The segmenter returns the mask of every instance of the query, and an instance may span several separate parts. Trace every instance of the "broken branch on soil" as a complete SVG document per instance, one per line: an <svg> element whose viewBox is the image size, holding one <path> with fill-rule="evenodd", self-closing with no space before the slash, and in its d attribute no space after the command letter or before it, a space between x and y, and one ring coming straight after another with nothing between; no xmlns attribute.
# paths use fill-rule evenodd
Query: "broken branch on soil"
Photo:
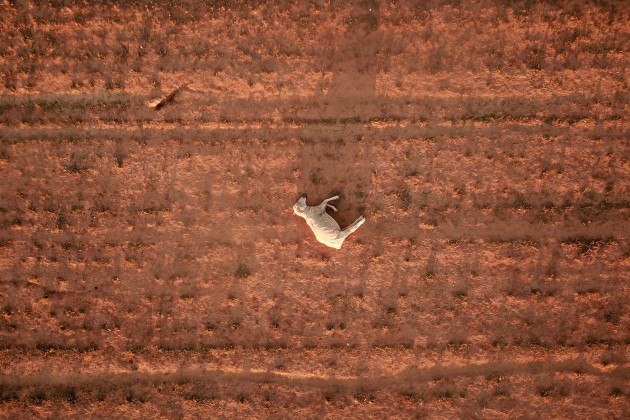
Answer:
<svg viewBox="0 0 630 420"><path fill-rule="evenodd" d="M157 103L158 104L153 105L153 101L149 103L149 106L154 108L155 110L159 110L161 109L168 104L174 101L175 98L177 94L185 88L187 87L188 83L181 86L174 90L168 95Z"/></svg>

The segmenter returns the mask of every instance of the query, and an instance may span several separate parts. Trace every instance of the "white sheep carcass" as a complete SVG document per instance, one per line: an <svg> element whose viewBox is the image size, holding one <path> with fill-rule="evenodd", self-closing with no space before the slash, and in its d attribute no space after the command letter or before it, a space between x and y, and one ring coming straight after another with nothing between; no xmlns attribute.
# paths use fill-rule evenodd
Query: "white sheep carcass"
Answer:
<svg viewBox="0 0 630 420"><path fill-rule="evenodd" d="M294 204L293 209L295 214L305 219L307 223L311 228L319 242L333 248L340 249L345 239L366 221L362 215L349 226L342 230L339 225L330 215L326 213L326 208L329 207L336 211L338 210L332 205L327 203L340 197L336 196L327 199L317 206L308 206L306 203L306 197L303 196Z"/></svg>

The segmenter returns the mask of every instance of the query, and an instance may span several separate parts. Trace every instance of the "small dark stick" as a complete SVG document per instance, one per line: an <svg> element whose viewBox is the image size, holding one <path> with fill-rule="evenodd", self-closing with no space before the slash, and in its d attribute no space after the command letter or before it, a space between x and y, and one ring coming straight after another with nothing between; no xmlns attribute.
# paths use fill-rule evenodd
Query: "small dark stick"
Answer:
<svg viewBox="0 0 630 420"><path fill-rule="evenodd" d="M155 110L159 110L174 100L176 95L184 88L189 84L184 84L170 93L170 94L163 99L157 104L156 104L154 108Z"/></svg>

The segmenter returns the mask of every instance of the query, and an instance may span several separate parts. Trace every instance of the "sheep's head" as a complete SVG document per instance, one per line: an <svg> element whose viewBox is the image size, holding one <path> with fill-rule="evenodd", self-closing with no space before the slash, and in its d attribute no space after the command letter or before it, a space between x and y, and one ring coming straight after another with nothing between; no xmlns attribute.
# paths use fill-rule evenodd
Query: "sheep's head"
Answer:
<svg viewBox="0 0 630 420"><path fill-rule="evenodd" d="M307 207L306 200L306 196L302 196L293 206L294 214L301 216L303 215Z"/></svg>

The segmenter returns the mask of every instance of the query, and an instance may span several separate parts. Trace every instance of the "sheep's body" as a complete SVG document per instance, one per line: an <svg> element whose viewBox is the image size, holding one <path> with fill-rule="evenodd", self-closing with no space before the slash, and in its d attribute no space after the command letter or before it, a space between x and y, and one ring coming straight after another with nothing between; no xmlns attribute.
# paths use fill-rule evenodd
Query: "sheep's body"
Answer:
<svg viewBox="0 0 630 420"><path fill-rule="evenodd" d="M319 206L307 206L305 197L300 198L293 207L295 214L305 219L307 223L314 233L319 242L333 248L340 249L345 239L361 225L365 222L365 218L361 215L354 223L342 230L337 222L325 211L328 206L337 212L337 209L327 202L337 199L338 195L324 200Z"/></svg>

